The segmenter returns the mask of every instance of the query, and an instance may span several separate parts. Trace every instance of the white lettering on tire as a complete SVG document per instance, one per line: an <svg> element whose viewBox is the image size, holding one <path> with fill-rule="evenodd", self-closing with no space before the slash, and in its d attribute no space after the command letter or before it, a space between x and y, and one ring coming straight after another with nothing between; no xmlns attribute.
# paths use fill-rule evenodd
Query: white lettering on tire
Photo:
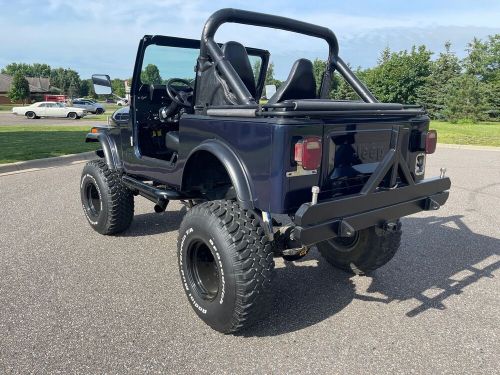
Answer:
<svg viewBox="0 0 500 375"><path fill-rule="evenodd" d="M220 255L212 239L209 240L209 241L216 255L217 261L219 266L221 278L221 285L222 283L221 290L219 304L223 304L224 300L225 292L225 278L224 271Z"/></svg>

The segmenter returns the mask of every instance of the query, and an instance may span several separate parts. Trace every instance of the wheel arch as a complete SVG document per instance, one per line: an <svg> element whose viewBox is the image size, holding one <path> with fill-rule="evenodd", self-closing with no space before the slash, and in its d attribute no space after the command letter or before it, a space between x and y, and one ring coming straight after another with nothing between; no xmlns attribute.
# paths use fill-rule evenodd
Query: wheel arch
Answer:
<svg viewBox="0 0 500 375"><path fill-rule="evenodd" d="M103 132L96 133L88 133L85 141L86 143L93 142L100 142L102 149L95 152L100 157L105 159L107 165L110 170L115 170L121 168L122 164L115 141L107 134Z"/></svg>
<svg viewBox="0 0 500 375"><path fill-rule="evenodd" d="M183 170L182 179L182 184L181 189L185 190L189 189L190 174L196 172L200 157L198 157L206 153L210 154L215 157L225 170L235 190L237 199L244 209L254 209L257 201L254 192L253 184L246 166L239 156L226 144L218 140L211 139L204 142L193 149L190 153L187 159Z"/></svg>

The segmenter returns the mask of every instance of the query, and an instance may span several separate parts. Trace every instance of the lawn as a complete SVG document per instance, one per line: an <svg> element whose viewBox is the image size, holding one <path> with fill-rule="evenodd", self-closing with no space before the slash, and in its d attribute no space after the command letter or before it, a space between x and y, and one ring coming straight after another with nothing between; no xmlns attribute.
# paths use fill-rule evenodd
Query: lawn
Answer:
<svg viewBox="0 0 500 375"><path fill-rule="evenodd" d="M0 164L35 159L58 156L83 152L94 150L98 148L98 143L85 143L85 135L91 127L85 126L35 126L0 126Z"/></svg>
<svg viewBox="0 0 500 375"><path fill-rule="evenodd" d="M84 143L85 135L89 130L90 126L53 126L34 125L30 126L0 126L0 164L70 154L95 150L99 145L96 143ZM430 128L438 130L438 143L477 145L500 146L500 123L458 124L433 121ZM92 119L105 119L107 115L92 116Z"/></svg>
<svg viewBox="0 0 500 375"><path fill-rule="evenodd" d="M500 122L483 122L475 124L469 123L460 123L454 124L447 122L432 121L430 127L437 130L438 134L438 143L470 145L496 146L500 146Z"/></svg>

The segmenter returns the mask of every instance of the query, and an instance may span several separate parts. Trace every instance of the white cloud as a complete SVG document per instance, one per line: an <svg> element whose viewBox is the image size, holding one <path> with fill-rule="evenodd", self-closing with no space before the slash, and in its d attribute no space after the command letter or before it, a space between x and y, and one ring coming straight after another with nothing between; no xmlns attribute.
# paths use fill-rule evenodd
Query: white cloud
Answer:
<svg viewBox="0 0 500 375"><path fill-rule="evenodd" d="M0 1L0 33L14 37L3 38L1 45L0 66L13 61L36 62L46 62L54 66L74 67L85 78L96 72L109 73L114 76L127 77L131 75L137 47L140 38L145 34L157 34L187 37L198 39L205 21L213 11L224 6L200 1L170 0L157 1L153 0L108 1L86 0L50 0L46 3L25 1L4 4ZM446 15L427 12L388 16L360 15L331 11L332 5L319 11L310 9L286 13L282 11L282 2L266 4L267 11L329 27L339 36L341 54L355 66L359 65L368 66L375 63L381 49L388 46L396 50L424 43L434 50L440 50L446 40L452 40L458 53L462 53L465 43L475 36L483 37L489 33L500 32L498 12L493 11L475 10L473 3L469 12L450 10ZM326 45L321 41L284 32L242 26L224 25L217 36L220 41L235 39L253 46L269 49L277 66L276 72L281 79L286 76L293 60L299 57L326 57ZM266 11L260 4L250 6L259 11ZM226 5L234 2L225 1Z"/></svg>

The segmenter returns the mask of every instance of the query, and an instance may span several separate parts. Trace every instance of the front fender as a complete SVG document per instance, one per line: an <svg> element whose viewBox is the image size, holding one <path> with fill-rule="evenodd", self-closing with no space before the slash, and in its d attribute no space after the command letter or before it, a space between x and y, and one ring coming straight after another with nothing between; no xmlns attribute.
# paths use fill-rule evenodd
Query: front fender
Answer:
<svg viewBox="0 0 500 375"><path fill-rule="evenodd" d="M107 134L101 131L96 133L89 133L87 134L85 142L99 142L101 145L105 160L107 165L110 170L116 170L117 168L121 168L122 164L115 141Z"/></svg>
<svg viewBox="0 0 500 375"><path fill-rule="evenodd" d="M241 159L227 144L215 139L211 139L203 142L192 150L187 158L185 166L188 166L193 155L200 151L204 151L209 152L217 158L225 168L235 189L237 198L244 209L254 209L257 202L257 200L254 194L254 187L252 181L249 177L250 175L245 165ZM184 168L182 180L184 187L186 179L185 172L190 168Z"/></svg>

